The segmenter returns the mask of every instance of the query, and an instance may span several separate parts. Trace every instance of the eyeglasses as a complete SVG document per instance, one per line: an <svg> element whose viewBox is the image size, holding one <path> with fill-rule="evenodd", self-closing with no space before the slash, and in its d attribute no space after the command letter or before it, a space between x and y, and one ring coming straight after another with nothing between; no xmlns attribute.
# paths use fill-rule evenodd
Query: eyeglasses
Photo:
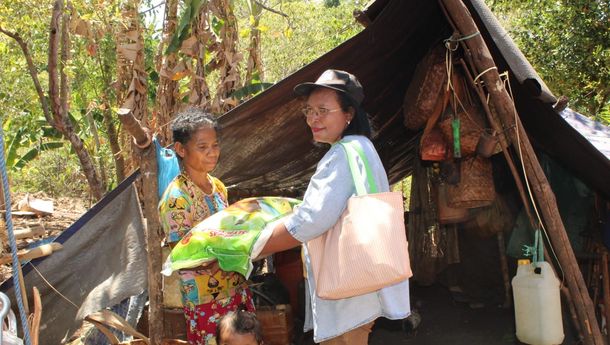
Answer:
<svg viewBox="0 0 610 345"><path fill-rule="evenodd" d="M324 107L319 108L309 107L311 106L306 106L301 109L301 110L303 114L306 119L311 119L316 115L321 118L327 117L326 116L330 113L339 111L343 110L340 108L332 109L322 108Z"/></svg>

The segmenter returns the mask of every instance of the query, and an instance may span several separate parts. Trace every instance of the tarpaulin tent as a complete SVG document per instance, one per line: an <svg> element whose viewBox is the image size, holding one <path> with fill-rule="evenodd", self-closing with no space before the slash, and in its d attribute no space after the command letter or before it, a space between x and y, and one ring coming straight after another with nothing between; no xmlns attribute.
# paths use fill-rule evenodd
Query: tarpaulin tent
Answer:
<svg viewBox="0 0 610 345"><path fill-rule="evenodd" d="M147 266L142 213L136 191L133 182L140 173L135 172L95 205L59 236L54 241L63 244L63 249L47 257L34 260L24 265L23 270L25 285L28 290L35 286L41 291L43 310L40 326L40 338L46 344L58 344L81 326L84 317L99 310L116 305L127 298L142 293L147 288ZM0 288L10 296L14 296L12 279L6 281Z"/></svg>
<svg viewBox="0 0 610 345"><path fill-rule="evenodd" d="M404 94L412 78L415 67L422 57L436 44L450 36L452 31L437 1L395 0L377 0L360 15L360 21L371 22L363 31L255 97L237 107L220 118L223 133L221 162L214 173L235 190L254 191L258 194L280 190L287 191L297 189L303 190L324 150L313 145L305 123L300 115L300 101L294 98L293 87L301 82L315 80L322 71L329 68L345 69L356 75L364 86L365 96L363 106L370 114L375 128L374 141L390 177L392 183L410 173L414 152L413 147L421 132L407 130L403 125L402 107ZM510 72L510 81L519 115L534 145L547 153L600 193L610 199L610 183L606 182L610 171L610 161L552 108L555 98L514 44L482 0L464 1L474 18L499 70Z"/></svg>

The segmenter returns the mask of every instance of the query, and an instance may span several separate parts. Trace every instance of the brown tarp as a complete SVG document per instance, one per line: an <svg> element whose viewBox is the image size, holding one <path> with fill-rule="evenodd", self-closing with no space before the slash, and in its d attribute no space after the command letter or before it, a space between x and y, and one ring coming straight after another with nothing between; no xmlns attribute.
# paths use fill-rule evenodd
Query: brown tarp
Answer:
<svg viewBox="0 0 610 345"><path fill-rule="evenodd" d="M296 192L303 190L325 148L311 144L311 135L299 111L302 102L294 98L292 88L300 82L315 80L322 71L329 68L345 69L356 75L363 84L365 93L364 106L371 116L375 131L373 139L392 183L411 173L413 159L417 157L413 149L420 132L409 131L403 125L402 107L403 97L418 62L430 48L450 35L452 31L436 1L422 0L377 0L362 14L372 22L362 32L257 96L219 118L223 133L221 162L214 173L236 192L260 194L270 194ZM534 144L552 156L593 188L610 198L610 161L559 116L546 101L553 100L533 70L514 72L522 66L529 66L526 60L517 65L513 60L521 54L511 54L511 65L507 63L502 53L516 48L503 42L499 48L485 25L492 26L493 20L486 12L484 23L469 0L465 0L501 71L510 70L511 82L519 114ZM471 0L480 11L482 1Z"/></svg>

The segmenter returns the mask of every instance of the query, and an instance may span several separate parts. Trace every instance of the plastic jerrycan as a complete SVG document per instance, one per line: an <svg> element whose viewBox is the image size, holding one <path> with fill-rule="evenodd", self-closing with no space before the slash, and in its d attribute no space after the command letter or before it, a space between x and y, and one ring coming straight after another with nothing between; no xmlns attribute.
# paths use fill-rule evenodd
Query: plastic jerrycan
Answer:
<svg viewBox="0 0 610 345"><path fill-rule="evenodd" d="M16 318L14 312L10 308L10 301L7 295L1 292L0 293L0 345L23 345L23 340L17 337L17 325Z"/></svg>
<svg viewBox="0 0 610 345"><path fill-rule="evenodd" d="M526 260L519 260L516 276L512 279L516 327L516 335L519 341L527 344L538 345L549 345L562 344L564 337L561 308L560 289L560 284L550 264L544 261L531 264Z"/></svg>

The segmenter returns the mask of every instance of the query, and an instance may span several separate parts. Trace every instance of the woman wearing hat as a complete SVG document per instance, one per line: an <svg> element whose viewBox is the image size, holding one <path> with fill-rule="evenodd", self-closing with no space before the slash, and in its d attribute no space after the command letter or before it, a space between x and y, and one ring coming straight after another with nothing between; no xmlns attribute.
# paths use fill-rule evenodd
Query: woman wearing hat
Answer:
<svg viewBox="0 0 610 345"><path fill-rule="evenodd" d="M335 224L345 209L349 198L356 193L347 159L347 155L341 145L334 145L339 141L358 143L368 160L380 193L389 191L387 176L380 159L370 139L371 131L368 115L361 106L364 95L362 87L359 82L352 74L338 70L326 70L315 83L303 83L295 87L295 93L306 97L303 113L313 136L314 141L331 145L329 150L320 161L304 195L303 202L285 221L275 227L261 254L263 256L291 248L320 236ZM408 280L374 292L344 299L334 300L323 299L317 296L314 283L308 278L307 293L311 307L307 312L305 325L306 331L313 327L315 341L324 344L345 344L356 345L368 343L368 336L376 319L381 316L390 319L404 319L410 314L409 291ZM311 264L305 246L304 248L307 276L312 277ZM330 262L323 264L334 265Z"/></svg>

